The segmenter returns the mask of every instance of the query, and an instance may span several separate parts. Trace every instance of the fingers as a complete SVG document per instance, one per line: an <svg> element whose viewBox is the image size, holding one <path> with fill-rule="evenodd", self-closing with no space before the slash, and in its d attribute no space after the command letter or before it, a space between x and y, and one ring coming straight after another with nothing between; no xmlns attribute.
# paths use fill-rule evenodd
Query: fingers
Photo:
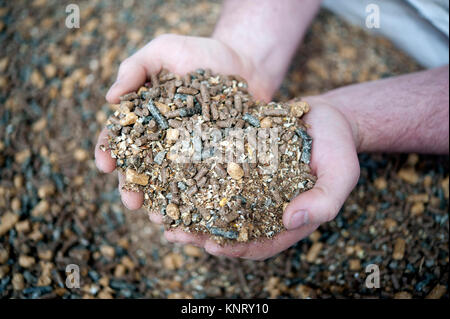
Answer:
<svg viewBox="0 0 450 319"><path fill-rule="evenodd" d="M293 230L283 231L273 238L247 243L243 243L221 246L219 245L211 239L207 240L204 245L205 250L209 253L216 256L225 256L235 258L239 258L255 260L264 260L271 257L288 248L303 238L309 236L318 226L318 224L310 224Z"/></svg>
<svg viewBox="0 0 450 319"><path fill-rule="evenodd" d="M151 53L155 50L151 50L153 46L151 42L139 50L133 55L123 61L120 65L116 82L111 87L106 95L106 98L109 103L118 103L121 95L138 90L140 86L144 84L151 73L156 73L161 69L161 64L158 58Z"/></svg>
<svg viewBox="0 0 450 319"><path fill-rule="evenodd" d="M103 172L108 173L112 172L115 169L116 165L115 159L111 158L110 152L108 148L108 130L105 128L100 132L95 149L95 162L98 169ZM103 152L100 148L101 145L103 145L108 149Z"/></svg>
<svg viewBox="0 0 450 319"><path fill-rule="evenodd" d="M149 211L148 214L148 216L151 222L161 225L162 223L162 215L157 212L153 211Z"/></svg>
<svg viewBox="0 0 450 319"><path fill-rule="evenodd" d="M188 233L178 228L176 229L166 230L164 234L165 237L168 241L173 242L185 244L189 244L194 245L199 247L203 247L208 237L206 234L198 234Z"/></svg>
<svg viewBox="0 0 450 319"><path fill-rule="evenodd" d="M291 201L285 210L283 217L283 223L287 229L294 229L307 224L320 224L331 220L336 216L344 202L354 187L359 177L359 166L356 155L336 160L334 162L330 161L325 170L320 164L318 170L320 172L315 186L310 190L301 194Z"/></svg>
<svg viewBox="0 0 450 319"><path fill-rule="evenodd" d="M123 186L125 181L125 177L122 173L118 172L119 184L119 190L121 197L123 203L128 209L133 210L139 209L143 204L144 199L143 192L136 192L123 190L122 187Z"/></svg>

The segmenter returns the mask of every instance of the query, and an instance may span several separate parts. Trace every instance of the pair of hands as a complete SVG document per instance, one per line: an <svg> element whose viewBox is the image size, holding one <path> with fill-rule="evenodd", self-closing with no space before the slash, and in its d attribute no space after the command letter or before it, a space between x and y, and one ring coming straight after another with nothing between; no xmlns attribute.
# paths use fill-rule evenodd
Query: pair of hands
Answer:
<svg viewBox="0 0 450 319"><path fill-rule="evenodd" d="M311 166L318 179L314 188L293 199L284 212L283 221L287 230L269 240L224 246L220 246L206 235L194 235L178 229L165 231L166 240L204 247L207 252L213 255L221 255L258 260L266 259L286 249L314 231L320 224L334 219L349 194L356 184L359 177L359 164L357 156L357 129L343 114L320 97L305 98L311 105L311 111L303 118L310 126L308 132L313 139ZM251 58L240 54L225 44L215 39L172 35L162 35L152 41L121 63L116 81L108 92L106 98L109 103L118 103L120 95L136 90L150 78L150 74L159 72L162 67L179 74L184 74L198 68L209 68L215 72L226 74L238 74L247 80L250 91L256 99L269 102L274 90L270 84L270 79L266 73L252 62ZM96 166L103 172L110 173L115 170L115 160L110 157L109 151L100 151L100 145L107 144L107 130L103 129L99 136L95 152ZM125 178L119 174L119 189L123 203L128 208L134 210L140 208L143 203L143 194L121 190ZM149 213L152 222L161 223L161 216L157 213Z"/></svg>

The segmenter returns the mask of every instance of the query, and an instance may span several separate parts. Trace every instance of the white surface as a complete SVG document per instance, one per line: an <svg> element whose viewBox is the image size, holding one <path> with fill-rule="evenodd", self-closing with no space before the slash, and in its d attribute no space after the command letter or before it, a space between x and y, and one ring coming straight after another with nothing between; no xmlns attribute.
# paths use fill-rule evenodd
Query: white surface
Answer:
<svg viewBox="0 0 450 319"><path fill-rule="evenodd" d="M404 51L414 58L422 65L429 68L448 64L449 60L449 4L448 0L324 0L323 6L347 20L351 23L365 28L370 32L374 32L390 39L396 46ZM374 28L370 29L366 27L366 7L370 4L375 4L379 6L380 10L380 28Z"/></svg>

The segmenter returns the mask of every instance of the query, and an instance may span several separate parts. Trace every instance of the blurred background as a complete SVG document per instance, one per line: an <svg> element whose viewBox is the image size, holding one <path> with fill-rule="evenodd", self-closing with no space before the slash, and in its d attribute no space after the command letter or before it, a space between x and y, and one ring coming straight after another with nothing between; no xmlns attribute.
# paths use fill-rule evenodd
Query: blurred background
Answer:
<svg viewBox="0 0 450 319"><path fill-rule="evenodd" d="M221 1L148 0L144 1L80 1L80 29L65 28L67 1L45 0L23 1L0 1L0 298L224 298L448 298L449 234L448 208L449 192L448 156L361 154L361 179L335 220L322 226L308 238L277 256L262 262L236 260L211 256L196 247L175 245L165 241L161 227L150 223L144 211L128 212L120 202L115 174L107 176L96 171L94 160L94 142L111 111L104 98L108 88L114 81L119 63L157 35L168 33L209 36L221 10ZM421 70L420 66L386 40L368 34L365 30L350 25L323 9L313 23L305 41L292 63L289 73L276 96L276 100L286 100L298 96L323 92L336 87ZM365 266L376 263L380 270L380 289L367 289ZM80 267L80 288L67 288L65 270L69 263Z"/></svg>

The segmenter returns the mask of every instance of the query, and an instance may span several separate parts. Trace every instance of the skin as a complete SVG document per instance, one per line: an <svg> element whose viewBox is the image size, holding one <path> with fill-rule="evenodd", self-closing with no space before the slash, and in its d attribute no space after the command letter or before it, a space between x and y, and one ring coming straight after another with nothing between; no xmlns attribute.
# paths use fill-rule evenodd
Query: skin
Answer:
<svg viewBox="0 0 450 319"><path fill-rule="evenodd" d="M389 79L348 86L319 95L304 98L311 106L311 111L303 118L310 126L308 132L313 138L311 165L313 171L318 177L315 187L293 199L284 212L283 221L287 230L268 240L243 244L220 246L208 237L186 233L178 229L164 232L169 241L200 246L211 254L259 260L268 258L286 249L314 231L320 224L334 219L359 178L359 166L357 152L411 152L449 154L449 99L448 66ZM238 74L247 79L250 91L257 99L268 101L281 83L291 59L308 26L320 6L318 1L233 1L225 1L221 17L211 38L164 35L153 40L120 65L117 79L106 95L107 102L118 103L120 95L136 90L150 78L150 74L159 72L160 68L166 68L180 75L198 68L209 68L218 73ZM110 156L109 151L102 152L98 146L106 143L107 132L105 128L99 136L95 152L96 163L99 170L109 174L115 170L115 162ZM142 207L143 194L121 190L124 176L119 176L119 188L122 200L126 207L133 210ZM149 213L152 222L161 223L160 214Z"/></svg>

